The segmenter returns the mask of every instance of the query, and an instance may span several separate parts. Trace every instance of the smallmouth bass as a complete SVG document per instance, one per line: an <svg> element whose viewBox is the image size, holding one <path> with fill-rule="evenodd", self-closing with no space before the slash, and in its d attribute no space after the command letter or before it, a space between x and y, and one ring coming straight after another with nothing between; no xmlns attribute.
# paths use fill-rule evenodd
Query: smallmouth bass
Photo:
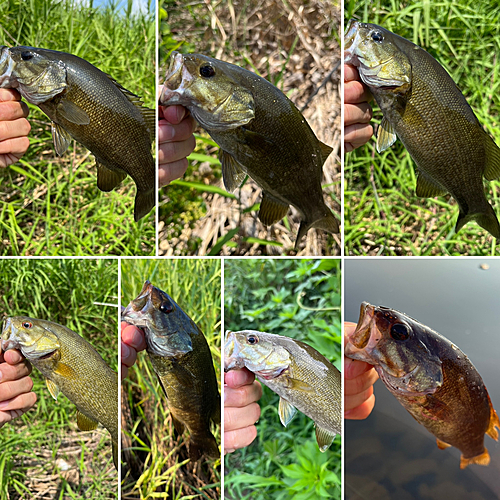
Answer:
<svg viewBox="0 0 500 500"><path fill-rule="evenodd" d="M246 368L257 376L260 381L280 396L279 407L280 420L284 426L288 425L298 409L315 422L316 437L320 451L325 452L333 441L335 435L341 432L342 413L341 408L341 373L322 355L308 344L283 336L250 330L244 330L238 332L226 331L224 354L225 370Z"/></svg>
<svg viewBox="0 0 500 500"><path fill-rule="evenodd" d="M468 222L474 220L496 238L500 240L500 225L492 207L488 202L484 193L483 176L489 181L500 177L500 150L483 128L463 95L445 69L426 51L409 41L377 25L357 22L351 19L346 30L344 57L345 63L356 66L363 82L368 86L384 115L382 122L377 132L377 151L381 152L388 148L399 138L417 165L418 173L416 195L420 197L432 197L450 193L459 205L459 214L455 229L456 233Z"/></svg>
<svg viewBox="0 0 500 500"><path fill-rule="evenodd" d="M143 106L139 97L125 89L110 77L85 60L71 54L44 49L20 46L10 48L3 46L0 50L0 88L14 88L30 103L37 105L52 121L52 133L56 153L61 156L68 147L72 137L95 155L97 170L97 186L102 191L110 192L129 174L136 184L134 216L135 222L147 215L155 205L155 166L152 154L152 142L155 136L155 111Z"/></svg>
<svg viewBox="0 0 500 500"><path fill-rule="evenodd" d="M304 237L309 229L314 227L333 233L338 233L339 227L337 220L324 202L321 184L323 165L332 149L319 141L298 109L283 93L268 81L252 72L232 64L199 54L182 54L173 51L160 99L162 106L182 105L188 108L193 116L221 148L219 152L225 188L231 193L241 185L247 174L263 189L259 218L264 225L268 226L282 219L288 213L289 205L293 205L300 213L302 218L295 245Z"/></svg>
<svg viewBox="0 0 500 500"><path fill-rule="evenodd" d="M49 321L21 316L5 318L2 333L2 350L19 349L25 358L42 373L46 380L47 388L55 401L61 391L77 408L77 423L80 430L94 430L100 422L109 432L112 439L113 459L115 467L118 468L118 376L104 361L97 351L82 337L66 327Z"/></svg>
<svg viewBox="0 0 500 500"><path fill-rule="evenodd" d="M361 306L360 317L355 331L348 337L345 352L345 356L372 364L388 389L414 418L437 438L437 444L440 450L452 445L462 452L460 466L461 470L471 464L488 465L490 458L484 443L485 433L497 441L500 422L481 377L466 355L455 345L443 336L404 314L383 306L376 307L364 302Z"/></svg>
<svg viewBox="0 0 500 500"><path fill-rule="evenodd" d="M186 427L190 435L188 448L190 459L195 462L203 455L211 459L220 458L219 447L210 429L210 423L220 426L220 398L215 371L209 346L202 332L189 316L164 292L146 281L141 292L137 298L131 301L122 314L122 320L144 329L148 355L166 396L168 405L176 432L181 435Z"/></svg>

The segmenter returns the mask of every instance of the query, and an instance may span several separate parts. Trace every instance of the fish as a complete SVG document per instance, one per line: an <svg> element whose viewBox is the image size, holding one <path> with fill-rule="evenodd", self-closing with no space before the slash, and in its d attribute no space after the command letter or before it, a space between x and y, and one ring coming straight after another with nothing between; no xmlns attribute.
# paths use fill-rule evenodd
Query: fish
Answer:
<svg viewBox="0 0 500 500"><path fill-rule="evenodd" d="M50 321L22 316L12 316L4 320L1 338L1 350L19 349L25 358L44 375L48 390L56 402L60 393L64 394L77 408L77 424L79 429L85 431L94 430L100 422L111 434L114 466L118 469L118 375L105 362L93 346L79 335L66 327Z"/></svg>
<svg viewBox="0 0 500 500"><path fill-rule="evenodd" d="M387 149L399 138L415 162L418 172L416 191L417 197L433 197L449 193L458 203L459 213L455 228L456 233L469 221L475 221L495 238L500 239L500 224L493 208L488 202L484 192L483 177L490 181L500 176L500 150L492 139L485 131L462 93L445 69L425 50L409 41L377 25L350 20L345 35L344 62L356 66L362 81L368 86L383 114L382 122L378 128L376 148L379 153Z"/></svg>
<svg viewBox="0 0 500 500"><path fill-rule="evenodd" d="M485 434L498 441L499 418L493 406L481 376L466 355L452 342L435 331L404 314L384 306L375 306L362 302L359 320L355 330L347 339L345 355L350 358L360 360L373 365L379 376L389 390L418 423L422 425L437 438L437 445L441 450L452 445L461 451L460 469L464 468L471 464L488 465L491 457L484 445Z"/></svg>
<svg viewBox="0 0 500 500"><path fill-rule="evenodd" d="M319 141L301 113L283 93L268 81L252 72L232 64L200 54L181 54L175 51L171 55L170 64L159 100L161 106L182 105L189 109L190 113L220 147L219 158L222 166L223 182L227 191L232 192L240 186L248 174L263 191L258 217L264 225L269 226L285 217L291 204L298 210L302 217L295 244L295 248L310 228L318 228L333 233L339 233L338 222L324 201L321 184L323 164L333 149Z"/></svg>
<svg viewBox="0 0 500 500"><path fill-rule="evenodd" d="M85 60L72 54L39 48L20 46L12 47L0 46L0 88L16 89L26 101L39 107L52 120L52 133L56 154L61 155L67 150L72 137L92 152L95 157L97 169L97 186L102 191L109 192L119 185L126 176L130 174L136 185L134 217L136 222L148 214L155 205L155 164L152 154L152 142L155 136L155 111L143 106L140 98L124 88L108 75Z"/></svg>
<svg viewBox="0 0 500 500"><path fill-rule="evenodd" d="M130 302L122 313L122 320L128 323L144 329L148 356L165 394L175 430L181 436L186 428L189 432L188 452L191 460L195 461L204 456L211 459L220 458L220 451L216 440L210 429L211 422L215 425L220 426L221 415L220 410L220 396L212 356L205 336L193 320L163 291L146 281L138 297Z"/></svg>
<svg viewBox="0 0 500 500"><path fill-rule="evenodd" d="M286 428L298 409L315 422L316 439L321 452L325 452L334 440L336 434L340 434L342 418L341 401L341 376L337 368L321 354L306 343L288 337L252 330L244 330L235 332L227 330L225 337L224 358L225 371L246 368L255 374L262 383L280 396L279 405L279 414L281 422Z"/></svg>

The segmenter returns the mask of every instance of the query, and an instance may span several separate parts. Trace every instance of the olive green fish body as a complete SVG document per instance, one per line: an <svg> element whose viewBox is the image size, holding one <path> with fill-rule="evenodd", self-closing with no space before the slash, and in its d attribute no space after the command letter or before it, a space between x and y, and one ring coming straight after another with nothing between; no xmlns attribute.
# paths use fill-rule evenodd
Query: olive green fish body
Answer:
<svg viewBox="0 0 500 500"><path fill-rule="evenodd" d="M129 174L137 185L135 220L139 220L149 212L154 205L155 169L151 146L154 135L154 111L143 107L139 98L125 89L96 67L84 60L71 54L42 49L25 47L4 48L0 62L3 74L0 78L0 87L16 88L27 101L37 105L53 122L52 129L56 152L61 155L67 148L70 140L69 135L91 151L96 157L99 190L111 191Z"/></svg>
<svg viewBox="0 0 500 500"><path fill-rule="evenodd" d="M330 445L335 435L340 433L342 417L341 406L341 383L339 371L320 353L305 343L287 337L251 330L237 332L226 332L225 353L225 370L245 367L256 374L260 381L280 396L280 419L286 427L297 409L314 420L316 427L316 435L321 451L325 451Z"/></svg>
<svg viewBox="0 0 500 500"><path fill-rule="evenodd" d="M189 453L191 460L197 460L202 454L211 459L220 457L220 452L216 441L210 429L211 422L220 426L220 399L215 371L209 346L202 332L187 314L165 293L146 281L140 295L128 305L122 314L123 321L144 328L148 355L165 393L176 431L181 434L186 426L190 434Z"/></svg>
<svg viewBox="0 0 500 500"><path fill-rule="evenodd" d="M332 149L319 141L303 116L291 101L271 83L255 74L238 66L198 54L183 55L174 53L160 101L162 105L181 104L189 108L195 118L221 148L220 156L226 190L233 191L239 186L247 173L263 190L263 198L259 214L260 219L266 226L278 221L286 215L290 204L297 208L303 218L296 242L304 236L309 228L316 227L332 232L338 232L338 223L324 202L321 185L322 166Z"/></svg>
<svg viewBox="0 0 500 500"><path fill-rule="evenodd" d="M46 378L48 387L55 400L61 391L78 409L78 425L81 430L90 430L96 427L99 421L110 433L112 438L114 461L117 467L118 437L118 375L104 361L97 351L85 340L80 335L61 325L48 321L18 316L5 319L2 335L2 349L19 348L23 354Z"/></svg>
<svg viewBox="0 0 500 500"><path fill-rule="evenodd" d="M460 212L456 227L456 232L468 221L475 220L495 237L500 239L500 227L495 213L485 197L483 179L491 180L500 176L500 150L484 130L465 98L445 69L426 51L409 41L379 26L366 23L350 22L346 36L345 62L357 66L362 80L369 87L384 115L384 119L377 133L377 148L380 152L391 146L398 136L418 167L417 196L430 197L450 193L458 203Z"/></svg>
<svg viewBox="0 0 500 500"><path fill-rule="evenodd" d="M500 427L500 422L491 402L481 377L466 355L455 345L443 336L400 312L384 307L376 307L363 302L357 329L347 340L345 356L373 364L381 379L390 391L416 420L436 436L439 448L453 446L462 451L461 469L472 463L488 465L490 458L484 444L485 433L494 439L498 439L498 433L495 427Z"/></svg>

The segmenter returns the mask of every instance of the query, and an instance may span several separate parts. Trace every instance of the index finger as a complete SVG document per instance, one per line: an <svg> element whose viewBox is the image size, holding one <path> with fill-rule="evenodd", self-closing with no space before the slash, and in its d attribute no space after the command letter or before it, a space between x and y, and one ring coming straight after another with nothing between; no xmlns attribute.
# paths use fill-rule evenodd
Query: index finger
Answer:
<svg viewBox="0 0 500 500"><path fill-rule="evenodd" d="M231 370L225 373L224 379L224 383L230 387L235 389L243 386L252 384L255 379L255 375L251 372L245 368L237 370Z"/></svg>
<svg viewBox="0 0 500 500"><path fill-rule="evenodd" d="M0 91L0 102L16 101L20 101L21 99L21 95L14 89L1 88Z"/></svg>
<svg viewBox="0 0 500 500"><path fill-rule="evenodd" d="M141 351L146 349L146 344L145 339L144 332L135 326L122 322L121 339L124 343L132 347L137 351Z"/></svg>

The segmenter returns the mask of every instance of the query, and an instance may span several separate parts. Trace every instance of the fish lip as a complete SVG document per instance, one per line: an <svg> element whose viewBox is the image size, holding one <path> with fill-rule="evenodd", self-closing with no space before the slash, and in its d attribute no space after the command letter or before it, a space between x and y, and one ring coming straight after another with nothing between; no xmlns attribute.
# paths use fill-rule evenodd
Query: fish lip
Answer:
<svg viewBox="0 0 500 500"><path fill-rule="evenodd" d="M344 35L344 63L356 65L357 57L354 53L357 45L357 43L355 43L359 28L361 23L351 18L348 23Z"/></svg>
<svg viewBox="0 0 500 500"><path fill-rule="evenodd" d="M185 91L190 85L193 80L193 76L189 72L184 63L184 55L175 51L171 55L171 59L169 68L166 74L165 79L159 101L160 105L167 106L165 105L181 104L186 103L183 95Z"/></svg>
<svg viewBox="0 0 500 500"><path fill-rule="evenodd" d="M368 344L371 338L372 322L375 312L375 307L367 302L362 302L360 309L360 313L357 325L355 330L348 338L348 343L346 346L346 355L348 346L353 346L356 352L365 348Z"/></svg>
<svg viewBox="0 0 500 500"><path fill-rule="evenodd" d="M235 342L236 337L235 332L228 330L225 332L224 353L224 370L225 372L229 371L233 369L239 369L244 367L244 363L242 359L238 357L239 350L237 342Z"/></svg>
<svg viewBox="0 0 500 500"><path fill-rule="evenodd" d="M18 86L14 84L15 83L10 81L13 69L14 69L14 62L11 56L9 47L5 46L0 46L0 72L1 70L0 79L0 88L14 88Z"/></svg>

